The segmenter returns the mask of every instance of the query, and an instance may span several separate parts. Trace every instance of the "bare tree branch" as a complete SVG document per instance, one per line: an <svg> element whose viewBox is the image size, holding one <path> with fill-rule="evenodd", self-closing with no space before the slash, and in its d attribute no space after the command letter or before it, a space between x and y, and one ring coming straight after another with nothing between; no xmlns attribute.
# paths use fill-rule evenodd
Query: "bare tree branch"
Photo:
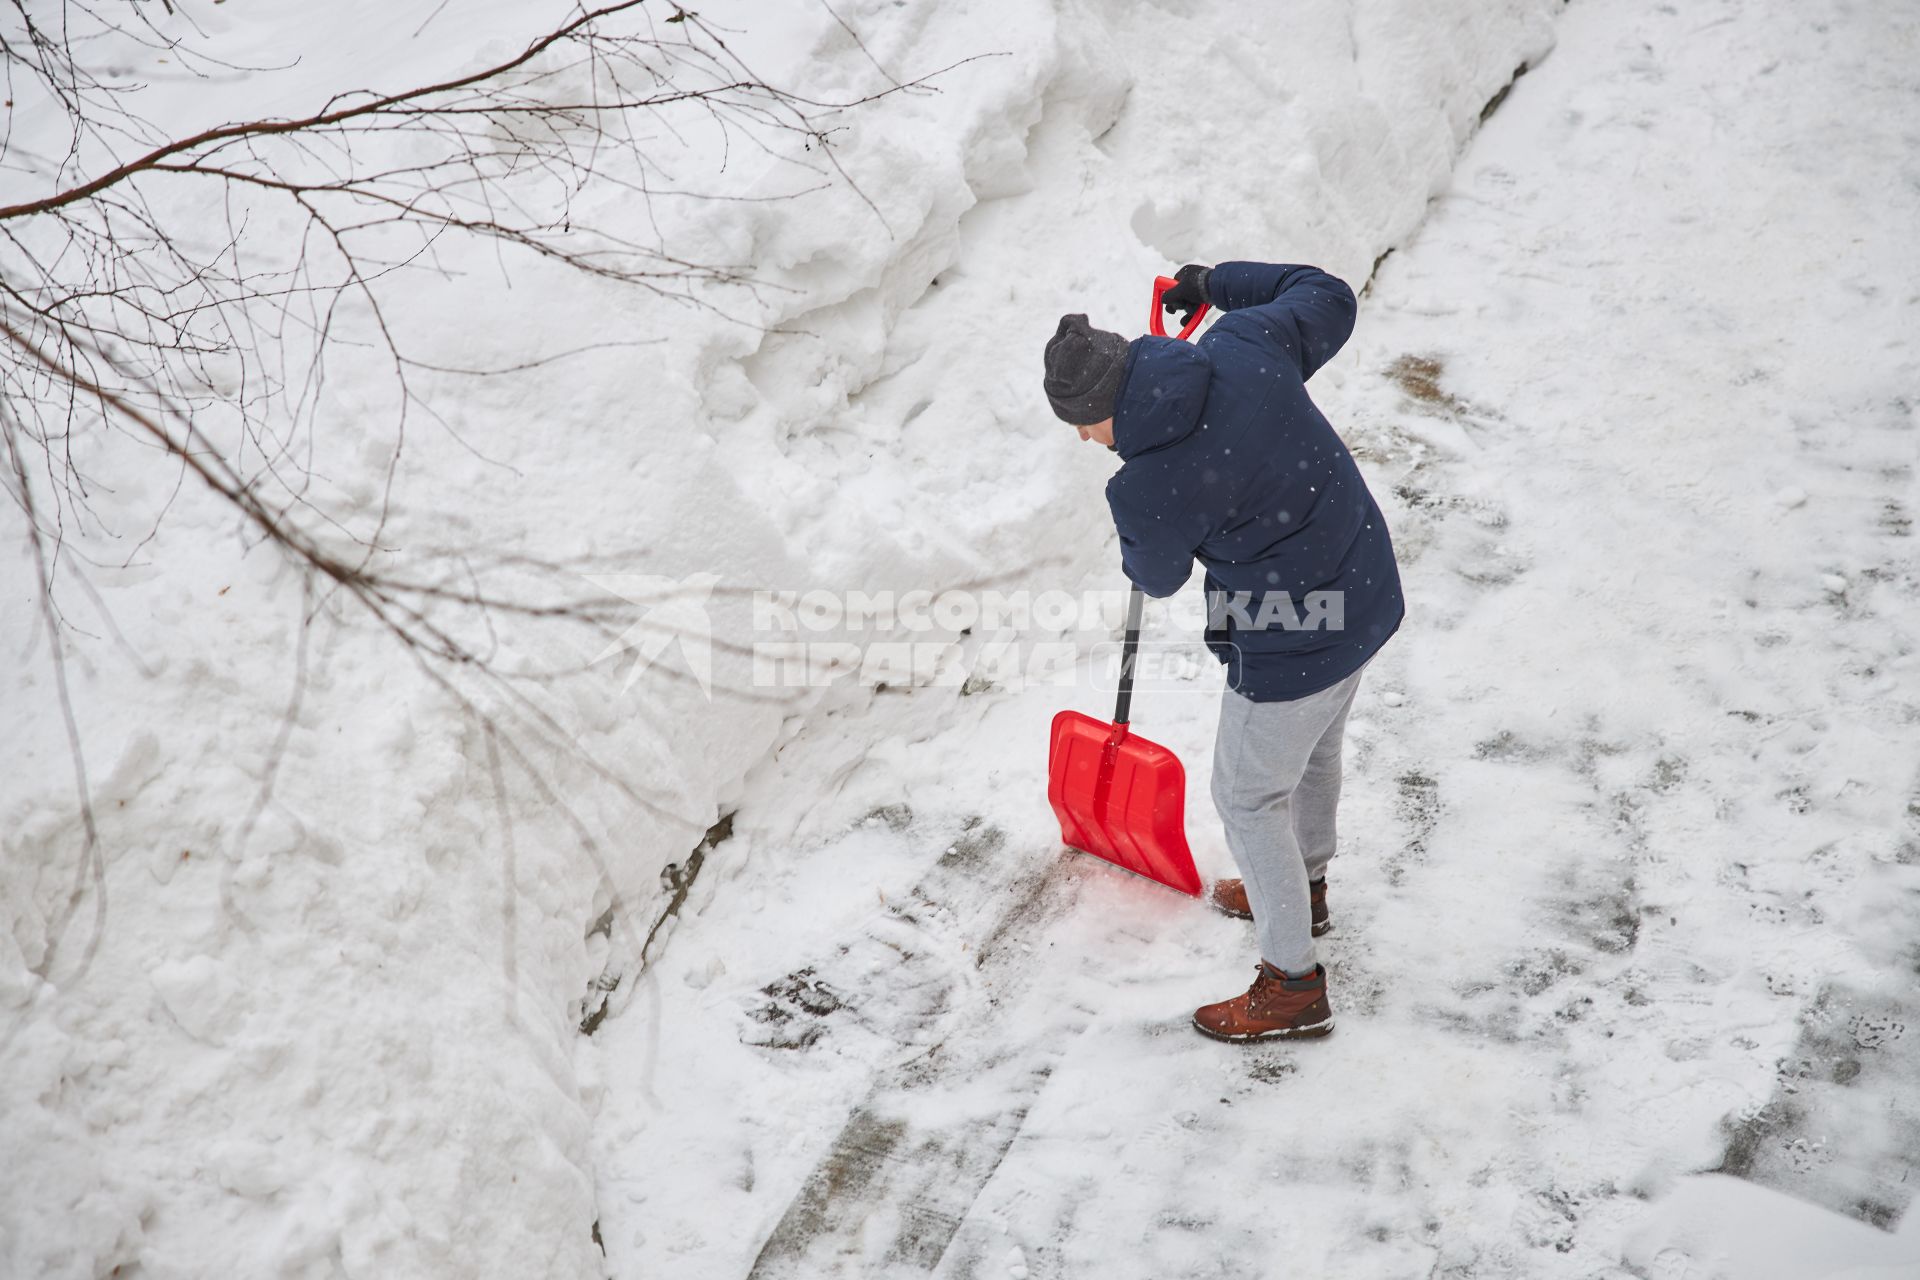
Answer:
<svg viewBox="0 0 1920 1280"><path fill-rule="evenodd" d="M778 87L746 65L718 28L688 10L637 0L577 6L513 55L483 68L398 91L342 90L305 115L234 121L171 138L140 114L139 88L96 52L128 40L206 79L252 71L212 57L184 10L68 0L44 23L26 0L0 1L0 59L9 92L0 133L0 171L42 190L0 208L0 426L7 447L7 489L24 520L80 804L83 844L72 889L57 910L39 971L50 973L62 935L93 885L98 923L105 911L105 867L65 659L67 640L82 633L61 611L62 581L80 566L153 557L176 498L195 484L237 514L245 543L269 546L300 570L305 600L293 691L238 838L242 847L269 801L305 689L305 630L317 610L344 602L412 657L431 682L484 727L497 794L510 763L556 805L598 864L600 851L536 762L533 744L565 755L651 817L695 835L706 825L592 756L535 694L578 668L505 665L497 623L574 629L605 643L628 627L633 605L567 590L564 569L477 547L406 549L392 533L402 458L416 424L432 424L480 458L433 396L443 378L501 378L625 343L595 342L482 367L424 352L400 322L399 291L461 272L476 245L493 251L504 275L511 260L721 311L729 290L768 290L748 266L676 252L655 201L778 201L844 185L882 222L879 208L842 168L832 144L852 111L894 95L928 92L936 72L833 102ZM342 502L339 478L326 476L330 373L351 364L356 394L385 410L384 461L366 463L374 498ZM676 179L660 138L711 139L722 169L739 143L774 159L778 191L711 192ZM127 472L155 471L163 497L150 512L96 500ZM608 191L637 196L646 218L636 229L582 214L633 202L591 198ZM66 135L23 139L15 118L51 106Z"/></svg>

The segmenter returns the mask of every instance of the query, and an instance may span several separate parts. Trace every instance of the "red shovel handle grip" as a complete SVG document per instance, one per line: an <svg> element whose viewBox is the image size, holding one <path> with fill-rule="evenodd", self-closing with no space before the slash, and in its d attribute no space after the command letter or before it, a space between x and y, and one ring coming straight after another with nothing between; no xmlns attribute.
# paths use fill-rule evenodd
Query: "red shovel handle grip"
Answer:
<svg viewBox="0 0 1920 1280"><path fill-rule="evenodd" d="M1157 276L1154 283L1151 307L1149 332L1155 336L1168 336L1163 323L1162 298L1166 291L1176 286L1178 282L1173 277ZM1187 340L1198 328L1210 309L1209 304L1203 302L1198 308L1177 335L1179 340Z"/></svg>

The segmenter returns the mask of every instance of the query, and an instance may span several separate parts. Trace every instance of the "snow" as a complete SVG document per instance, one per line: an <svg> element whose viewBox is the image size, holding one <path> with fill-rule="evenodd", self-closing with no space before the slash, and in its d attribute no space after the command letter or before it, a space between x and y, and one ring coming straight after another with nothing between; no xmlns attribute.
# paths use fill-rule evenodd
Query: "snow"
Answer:
<svg viewBox="0 0 1920 1280"><path fill-rule="evenodd" d="M1653 1276L1726 1275L1748 1280L1889 1280L1914 1275L1920 1254L1920 1215L1908 1214L1893 1234L1857 1222L1839 1221L1816 1206L1755 1184L1718 1175L1703 1175L1680 1184L1631 1232L1624 1259Z"/></svg>
<svg viewBox="0 0 1920 1280"><path fill-rule="evenodd" d="M1056 851L1038 800L1039 745L1059 704L1104 709L1097 693L1028 689L928 707L911 702L816 720L753 778L712 888L698 890L646 992L595 1038L610 1085L596 1137L608 1250L618 1274L989 1275L1012 1247L1036 1275L1729 1276L1920 1271L1909 1205L1915 1129L1913 1026L1913 571L1904 522L1913 502L1912 331L1912 197L1864 205L1840 175L1895 164L1909 65L1836 6L1573 7L1551 58L1521 81L1463 158L1454 184L1373 283L1355 343L1314 386L1366 464L1407 563L1411 620L1369 675L1350 732L1347 845L1333 872L1336 929L1325 948L1340 1031L1326 1044L1225 1053L1184 1026L1192 1007L1238 989L1252 960L1245 928ZM1186 696L1162 688L1136 701L1136 727L1205 772L1217 681ZM1229 871L1203 787L1189 787L1190 827L1207 871ZM1746 105L1758 72L1772 63L1793 126ZM640 1088L610 1083L663 1040ZM1239 251L1203 235L1199 257Z"/></svg>
<svg viewBox="0 0 1920 1280"><path fill-rule="evenodd" d="M1400 544L1412 610L1355 706L1328 962L1340 1031L1324 1045L1227 1052L1184 1027L1187 1012L1246 981L1246 928L1058 850L1042 794L1045 724L1062 704L1104 709L1086 668L1068 685L755 690L744 655L715 644L709 702L687 648L601 663L542 703L574 745L531 748L592 842L365 623L326 609L304 633L301 582L198 493L183 493L142 563L92 576L127 646L82 602L66 643L108 864L96 951L91 892L39 978L78 854L72 777L37 618L11 609L0 903L0 1274L43 1276L1235 1275L1740 1276L1802 1258L1870 1276L1920 1265L1907 1198L1914 1142L1913 797L1913 192L1897 187L1912 93L1913 21L1814 3L1301 2L1269 24L1240 6L857 2L730 9L746 57L822 98L992 53L851 120L835 152L877 213L844 184L789 202L658 206L649 215L689 255L752 261L769 286L710 312L460 250L394 311L427 360L468 367L604 341L643 341L500 379L434 384L457 435L416 424L402 454L395 542L487 548L570 565L615 595L645 577L705 590L719 638L751 630L751 590L1111 589L1119 571L1099 486L1112 463L1047 417L1034 357L1064 309L1134 331L1154 272L1237 255L1314 261L1371 286L1355 341L1313 387L1360 457ZM351 73L384 85L465 68L519 44L548 8L401 4L195 8L213 49L257 71L208 83L151 73L150 114L170 127L312 103ZM331 383L315 469L352 520L378 505L362 479L399 452L372 368L345 353ZM1188 761L1190 829L1207 872L1229 870L1204 788L1218 673L1142 690L1138 726ZM763 158L714 172L695 124L675 176L742 196L793 191L807 174ZM112 520L142 529L172 489L110 455ZM592 662L603 646L507 629L514 657ZM1193 650L1192 599L1151 623L1170 651ZM1477 135L1480 112L1522 62L1535 64ZM581 751L637 780L640 802L581 763ZM649 214L606 192L597 213L638 226Z"/></svg>

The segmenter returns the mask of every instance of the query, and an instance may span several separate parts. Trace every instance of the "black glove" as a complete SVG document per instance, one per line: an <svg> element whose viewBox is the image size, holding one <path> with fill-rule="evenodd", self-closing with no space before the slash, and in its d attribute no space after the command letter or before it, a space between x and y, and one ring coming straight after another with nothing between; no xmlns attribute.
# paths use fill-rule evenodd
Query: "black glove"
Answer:
<svg viewBox="0 0 1920 1280"><path fill-rule="evenodd" d="M1175 275L1177 283L1162 295L1161 304L1164 310L1170 313L1181 311L1180 321L1183 326L1191 321L1194 314L1203 306L1208 305L1207 282L1212 268L1202 265L1190 264L1180 268Z"/></svg>

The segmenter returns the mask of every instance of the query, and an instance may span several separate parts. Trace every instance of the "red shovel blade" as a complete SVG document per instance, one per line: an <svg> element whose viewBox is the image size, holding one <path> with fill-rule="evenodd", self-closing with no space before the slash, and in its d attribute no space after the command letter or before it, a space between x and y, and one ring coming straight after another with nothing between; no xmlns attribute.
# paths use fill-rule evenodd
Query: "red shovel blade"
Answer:
<svg viewBox="0 0 1920 1280"><path fill-rule="evenodd" d="M1192 896L1199 896L1202 884L1184 835L1184 769L1169 749L1132 734L1129 728L1069 710L1056 714L1051 727L1048 799L1061 825L1063 843Z"/></svg>

